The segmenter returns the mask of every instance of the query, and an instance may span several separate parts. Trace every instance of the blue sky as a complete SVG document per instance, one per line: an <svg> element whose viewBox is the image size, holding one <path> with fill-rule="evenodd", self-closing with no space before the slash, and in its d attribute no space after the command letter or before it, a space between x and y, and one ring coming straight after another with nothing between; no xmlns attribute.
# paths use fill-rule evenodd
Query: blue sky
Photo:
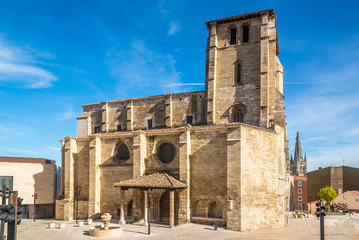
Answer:
<svg viewBox="0 0 359 240"><path fill-rule="evenodd" d="M81 105L101 101L178 92L203 90L205 77L205 53L207 33L205 21L274 7L276 12L280 47L280 58L284 67L284 89L290 151L294 150L296 131L300 130L303 152L307 152L309 170L332 165L341 165L344 158L346 165L359 167L359 29L357 22L358 1L333 1L329 0L303 1L296 0L290 1L269 0L255 1L211 1L191 1L187 0L169 1L162 0L156 1L77 1L0 1L0 156L13 156L42 157L56 160L59 165L61 160L60 139L66 136L76 135L76 117L82 113Z"/></svg>

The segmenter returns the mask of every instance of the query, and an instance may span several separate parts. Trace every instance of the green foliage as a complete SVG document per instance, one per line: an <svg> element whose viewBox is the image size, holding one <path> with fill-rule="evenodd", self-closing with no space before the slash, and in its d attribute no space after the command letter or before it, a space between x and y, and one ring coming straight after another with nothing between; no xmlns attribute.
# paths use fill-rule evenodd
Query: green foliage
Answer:
<svg viewBox="0 0 359 240"><path fill-rule="evenodd" d="M335 190L330 186L326 186L326 187L321 188L318 194L320 197L320 198L325 200L328 205L332 203L338 196Z"/></svg>

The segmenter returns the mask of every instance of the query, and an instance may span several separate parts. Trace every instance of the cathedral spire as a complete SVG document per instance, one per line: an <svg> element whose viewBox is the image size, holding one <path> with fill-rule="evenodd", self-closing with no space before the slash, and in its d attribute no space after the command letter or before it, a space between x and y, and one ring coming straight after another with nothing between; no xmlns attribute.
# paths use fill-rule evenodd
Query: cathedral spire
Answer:
<svg viewBox="0 0 359 240"><path fill-rule="evenodd" d="M305 154L304 161L307 162L306 151Z"/></svg>
<svg viewBox="0 0 359 240"><path fill-rule="evenodd" d="M301 145L299 131L297 132L296 143L295 147L294 160L296 162L303 161L303 159Z"/></svg>

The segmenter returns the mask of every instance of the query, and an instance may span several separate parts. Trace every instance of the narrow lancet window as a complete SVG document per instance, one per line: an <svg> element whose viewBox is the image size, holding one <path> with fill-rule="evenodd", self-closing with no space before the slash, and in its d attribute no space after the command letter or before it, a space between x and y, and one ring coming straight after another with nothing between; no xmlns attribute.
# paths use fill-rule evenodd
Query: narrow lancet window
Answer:
<svg viewBox="0 0 359 240"><path fill-rule="evenodd" d="M152 119L148 120L147 121L147 129L152 129Z"/></svg>
<svg viewBox="0 0 359 240"><path fill-rule="evenodd" d="M236 82L237 84L241 83L241 66L238 62L236 70Z"/></svg>
<svg viewBox="0 0 359 240"><path fill-rule="evenodd" d="M243 43L245 43L249 42L249 26L247 25L248 26L243 26Z"/></svg>
<svg viewBox="0 0 359 240"><path fill-rule="evenodd" d="M237 33L237 29L235 28L231 28L230 33L230 44L236 44L237 40L236 37Z"/></svg>

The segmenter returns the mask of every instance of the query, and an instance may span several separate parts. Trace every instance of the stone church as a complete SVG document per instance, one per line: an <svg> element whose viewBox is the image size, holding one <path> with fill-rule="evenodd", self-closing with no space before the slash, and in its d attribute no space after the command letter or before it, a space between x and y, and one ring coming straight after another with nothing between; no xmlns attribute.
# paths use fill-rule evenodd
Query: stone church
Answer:
<svg viewBox="0 0 359 240"><path fill-rule="evenodd" d="M287 175L285 154L286 138L286 123L284 111L283 78L283 68L278 58L279 52L276 15L273 9L208 21L206 25L208 30L205 87L205 91L168 94L164 95L107 101L83 105L83 115L77 118L77 137L71 136L62 139L62 198L56 201L56 218L68 220L76 217L74 191L80 190L78 208L80 218L96 218L107 211L115 218L124 218L128 221L146 221L146 188L153 188L150 197L150 214L152 222L167 222L172 220L176 225L190 222L205 223L217 222L231 230L245 231L284 225L285 193Z"/></svg>

